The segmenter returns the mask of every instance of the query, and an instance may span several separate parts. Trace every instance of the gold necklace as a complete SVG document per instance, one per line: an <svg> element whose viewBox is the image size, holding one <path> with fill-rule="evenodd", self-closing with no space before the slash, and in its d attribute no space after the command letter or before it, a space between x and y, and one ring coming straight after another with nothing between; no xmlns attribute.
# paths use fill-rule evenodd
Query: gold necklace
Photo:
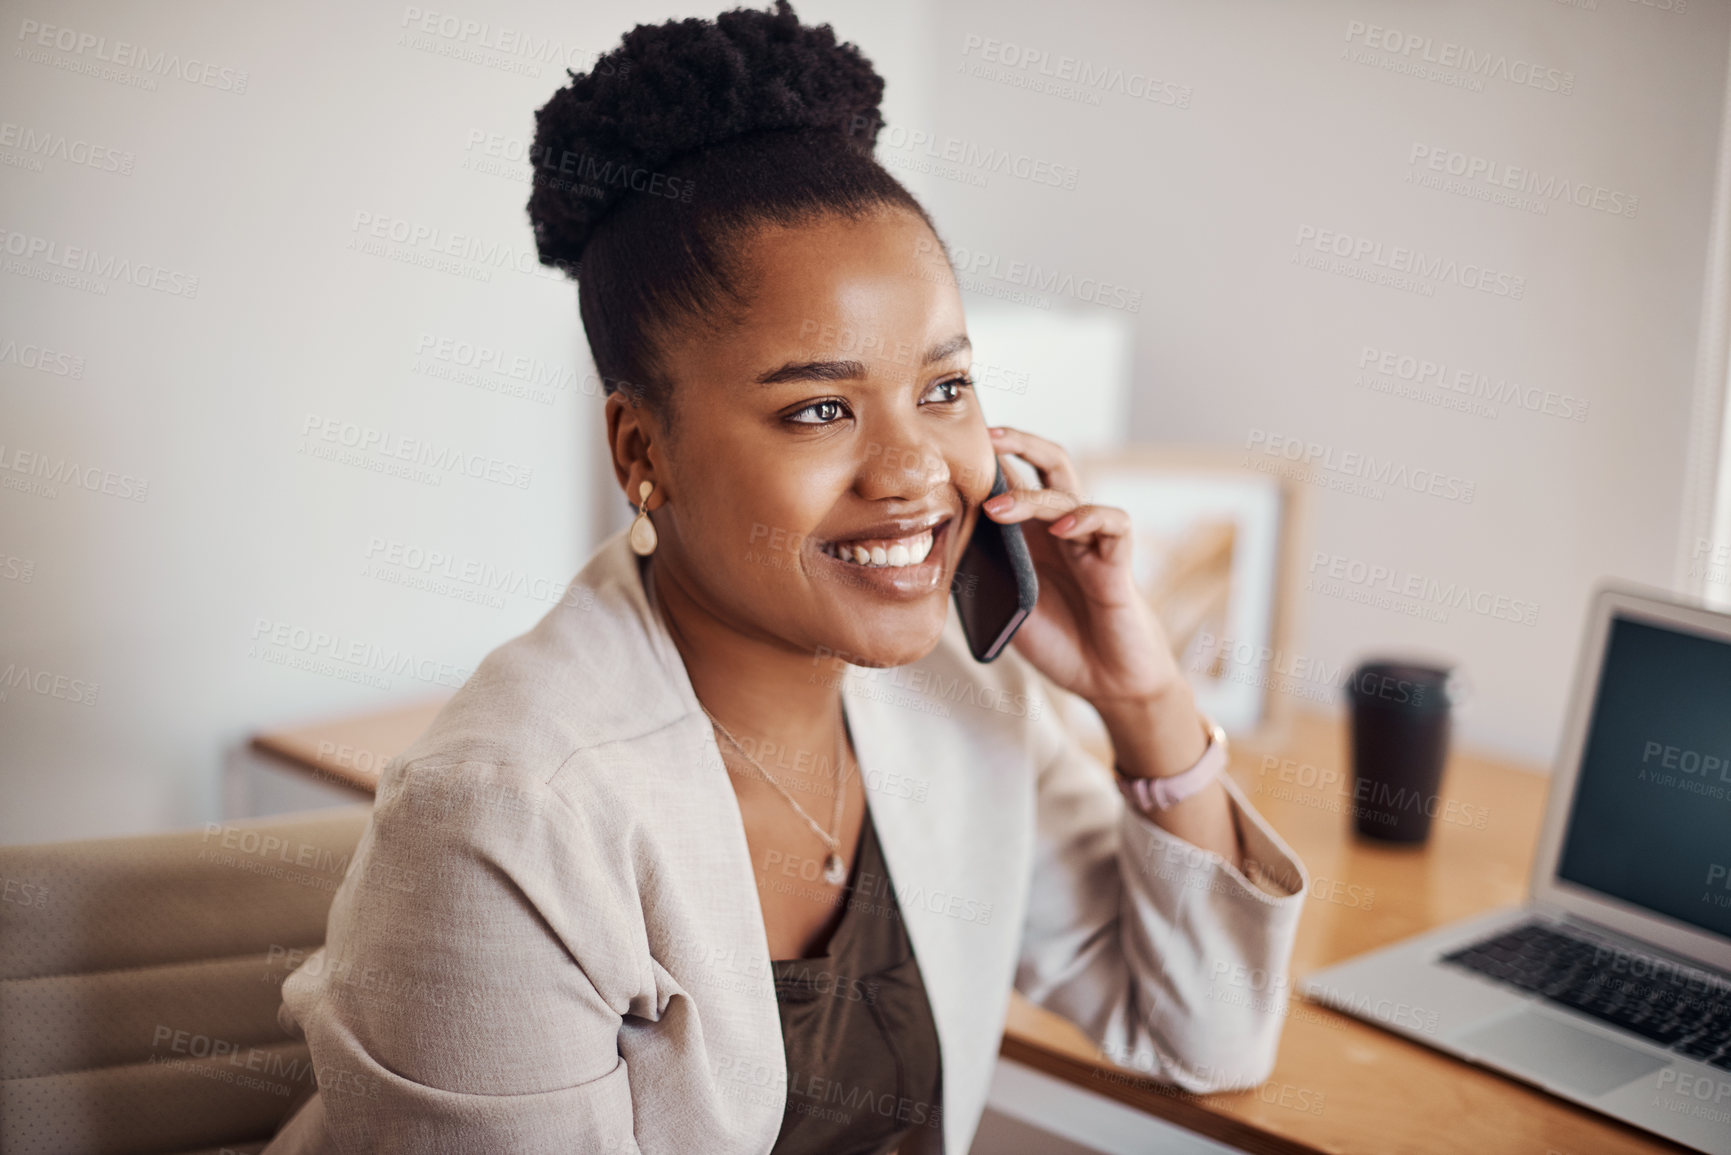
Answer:
<svg viewBox="0 0 1731 1155"><path fill-rule="evenodd" d="M840 884L846 880L847 868L839 852L839 841L837 834L824 831L797 802L706 707L702 707L714 724L752 765L789 803L825 844L829 851L824 862L823 878L830 884ZM845 777L843 766L844 757L838 753L831 829L838 832L843 798L842 787Z"/></svg>

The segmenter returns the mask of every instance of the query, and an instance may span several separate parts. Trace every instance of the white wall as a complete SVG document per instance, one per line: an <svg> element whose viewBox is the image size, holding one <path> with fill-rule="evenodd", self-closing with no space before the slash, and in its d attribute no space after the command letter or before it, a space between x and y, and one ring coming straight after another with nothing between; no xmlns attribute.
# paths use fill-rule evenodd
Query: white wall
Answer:
<svg viewBox="0 0 1731 1155"><path fill-rule="evenodd" d="M0 674L0 841L24 842L177 828L217 817L223 753L257 729L441 693L492 648L541 616L606 527L601 480L599 411L570 283L536 263L524 206L533 110L635 22L714 12L696 4L675 12L616 2L564 5L515 1L462 7L390 4L184 5L148 10L111 2L7 3L0 10L7 62L0 74L0 228L8 247L0 296ZM908 1L882 6L802 5L806 19L831 18L887 69L891 113L922 98L923 19ZM357 466L310 455L342 446L305 432L313 418L375 433L394 452L456 454L496 481L436 469L424 480L376 472L394 459L374 450ZM159 289L96 277L81 286L38 280L85 258L68 247L166 270ZM437 231L424 241L357 252L357 217ZM40 484L28 472L37 459L59 474L70 461L96 488ZM419 31L421 10L491 24L486 28ZM505 372L464 369L472 346L497 350ZM118 41L170 62L168 74L146 72ZM488 172L487 142L497 137L517 159ZM17 257L38 238L56 249Z"/></svg>
<svg viewBox="0 0 1731 1155"><path fill-rule="evenodd" d="M938 31L935 139L1026 154L1052 182L993 174L963 163L938 185L934 205L951 247L983 262L974 288L1000 296L1027 289L1024 265L1072 276L1078 288L1134 312L1138 333L1132 431L1137 440L1214 444L1252 453L1276 436L1438 473L1468 503L1386 484L1380 497L1328 488L1351 473L1321 470L1312 485L1314 552L1537 606L1531 626L1456 607L1441 622L1315 592L1303 593L1293 657L1336 668L1369 651L1395 646L1458 659L1475 689L1458 730L1461 741L1546 760L1557 738L1588 592L1601 575L1671 586L1690 468L1685 451L1731 18L1726 0L1474 0L1452 4L1314 0L1302 4L1142 2L1004 6L977 0L945 0ZM1559 414L1586 402L1584 421L1498 403L1489 417L1356 384L1367 346L1540 390ZM1602 190L1600 210L1544 198L1541 211L1423 186L1414 146L1487 159ZM1422 276L1401 287L1302 266L1325 230L1379 246L1386 262L1398 247L1502 273L1489 293ZM1405 66L1469 50L1524 79L1536 64L1537 87L1491 77L1470 88L1365 62L1364 24L1399 31L1412 54L1382 53ZM1076 84L1084 65L1108 85L1091 95ZM1042 90L1042 68L1072 90ZM1638 198L1628 216L1602 211ZM1431 399L1472 397L1429 387ZM1381 272L1368 256L1349 269Z"/></svg>

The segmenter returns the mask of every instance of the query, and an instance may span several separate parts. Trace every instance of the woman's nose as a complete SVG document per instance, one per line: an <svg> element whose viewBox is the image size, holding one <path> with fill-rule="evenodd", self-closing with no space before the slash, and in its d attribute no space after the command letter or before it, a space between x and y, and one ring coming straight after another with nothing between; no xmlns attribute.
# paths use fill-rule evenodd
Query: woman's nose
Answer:
<svg viewBox="0 0 1731 1155"><path fill-rule="evenodd" d="M856 488L865 496L872 498L895 497L919 497L944 483L950 475L949 463L939 446L931 442L915 438L868 441L865 447Z"/></svg>

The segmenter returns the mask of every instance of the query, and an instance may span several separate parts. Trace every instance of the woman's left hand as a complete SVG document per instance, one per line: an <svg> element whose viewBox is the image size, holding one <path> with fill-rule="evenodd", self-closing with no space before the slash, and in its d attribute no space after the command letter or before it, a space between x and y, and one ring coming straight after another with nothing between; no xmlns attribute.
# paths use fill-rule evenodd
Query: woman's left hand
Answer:
<svg viewBox="0 0 1731 1155"><path fill-rule="evenodd" d="M1047 678L1096 706L1154 700L1183 679L1158 619L1135 585L1131 567L1130 516L1122 509L1082 502L1079 479L1066 452L1056 443L1016 428L994 427L991 434L995 452L1016 454L1035 467L1045 488L1018 488L1012 470L1004 469L1012 488L982 506L982 515L1004 524L1024 523L1024 536L1040 581L1036 609L1019 629L1011 644Z"/></svg>

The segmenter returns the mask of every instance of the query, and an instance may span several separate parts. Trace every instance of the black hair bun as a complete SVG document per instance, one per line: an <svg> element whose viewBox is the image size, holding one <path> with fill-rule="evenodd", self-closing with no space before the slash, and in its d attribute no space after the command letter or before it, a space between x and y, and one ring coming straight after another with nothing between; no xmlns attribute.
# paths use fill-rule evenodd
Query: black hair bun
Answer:
<svg viewBox="0 0 1731 1155"><path fill-rule="evenodd" d="M869 154L882 123L879 107L884 85L870 63L852 43L838 43L830 25L802 26L787 0L777 0L773 11L732 10L709 21L695 18L636 27L586 73L566 70L572 80L537 111L533 146L534 186L528 206L540 259L546 265L574 270L596 224L623 198L656 182L656 195L670 195L666 165L676 157L752 133L775 130L834 130Z"/></svg>

